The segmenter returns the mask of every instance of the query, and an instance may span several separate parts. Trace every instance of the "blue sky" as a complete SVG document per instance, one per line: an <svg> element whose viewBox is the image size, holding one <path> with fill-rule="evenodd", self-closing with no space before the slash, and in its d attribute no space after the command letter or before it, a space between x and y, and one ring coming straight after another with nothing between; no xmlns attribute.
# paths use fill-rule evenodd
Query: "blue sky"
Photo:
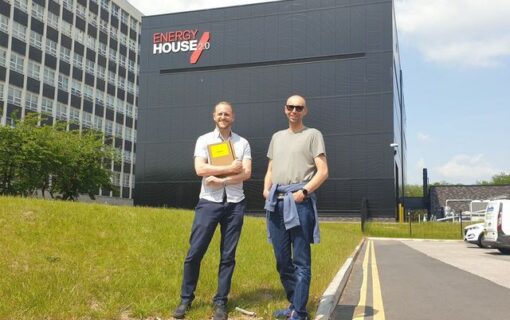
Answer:
<svg viewBox="0 0 510 320"><path fill-rule="evenodd" d="M395 0L395 4L400 47L401 66L404 74L404 95L406 103L407 127L407 175L409 184L421 184L422 168L428 167L430 182L445 181L452 183L473 184L480 180L489 180L495 174L502 172L510 173L510 0ZM169 0L129 0L133 5L147 15L186 11L267 1L229 0L209 1Z"/></svg>

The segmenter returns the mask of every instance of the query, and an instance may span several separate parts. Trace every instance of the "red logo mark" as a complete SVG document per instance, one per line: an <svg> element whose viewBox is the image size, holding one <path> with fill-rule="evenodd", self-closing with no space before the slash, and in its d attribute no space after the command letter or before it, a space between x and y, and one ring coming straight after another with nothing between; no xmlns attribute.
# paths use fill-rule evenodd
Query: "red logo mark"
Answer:
<svg viewBox="0 0 510 320"><path fill-rule="evenodd" d="M200 57L204 49L207 49L210 37L210 32L204 32L204 33L201 37L198 44L197 43L197 48L192 54L190 58L190 64L196 64Z"/></svg>

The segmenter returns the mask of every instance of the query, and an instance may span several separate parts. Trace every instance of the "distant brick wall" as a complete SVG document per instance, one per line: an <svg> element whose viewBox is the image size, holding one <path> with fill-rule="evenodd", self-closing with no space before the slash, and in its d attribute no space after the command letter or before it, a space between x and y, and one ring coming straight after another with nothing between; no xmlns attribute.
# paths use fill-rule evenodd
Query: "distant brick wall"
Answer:
<svg viewBox="0 0 510 320"><path fill-rule="evenodd" d="M502 195L510 195L510 185L454 185L450 186L430 186L430 196L431 214L433 214L437 217L441 217L441 207L444 207L447 199L458 199L481 200L485 200ZM456 212L465 211L469 210L469 201L463 202L449 202L449 206Z"/></svg>

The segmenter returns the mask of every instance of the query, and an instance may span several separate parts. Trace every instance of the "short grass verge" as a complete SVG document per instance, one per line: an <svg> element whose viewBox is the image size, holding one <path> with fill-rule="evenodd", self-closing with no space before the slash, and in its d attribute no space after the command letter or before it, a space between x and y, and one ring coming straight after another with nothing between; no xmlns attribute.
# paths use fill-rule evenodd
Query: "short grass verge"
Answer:
<svg viewBox="0 0 510 320"><path fill-rule="evenodd" d="M144 319L156 317L168 319L179 299L183 260L187 250L193 212L189 210L120 207L93 204L69 203L55 201L0 197L0 319ZM235 306L256 311L259 317L268 319L275 308L285 307L287 303L277 275L271 246L267 241L265 219L247 216L237 254L237 263L230 297L229 308L235 318ZM313 315L321 295L340 267L362 238L359 224L343 223L321 223L322 239L321 244L313 246L313 272L309 308ZM219 252L219 237L217 233L204 259L195 301L187 319L207 319L212 315L211 301L216 289Z"/></svg>
<svg viewBox="0 0 510 320"><path fill-rule="evenodd" d="M461 226L459 222L428 222L412 223L411 228L408 223L393 223L371 222L365 223L365 235L373 237L413 238L428 239L455 239L460 240L462 239ZM462 228L471 223L462 223Z"/></svg>

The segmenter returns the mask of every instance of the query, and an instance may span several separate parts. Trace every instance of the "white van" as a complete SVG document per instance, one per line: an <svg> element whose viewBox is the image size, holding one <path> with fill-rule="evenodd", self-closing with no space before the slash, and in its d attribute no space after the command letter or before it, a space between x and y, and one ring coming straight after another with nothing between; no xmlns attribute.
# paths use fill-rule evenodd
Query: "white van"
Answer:
<svg viewBox="0 0 510 320"><path fill-rule="evenodd" d="M506 196L501 196L490 201L486 209L485 222L485 234L483 242L484 245L496 248L502 253L506 254L510 254L510 197Z"/></svg>

